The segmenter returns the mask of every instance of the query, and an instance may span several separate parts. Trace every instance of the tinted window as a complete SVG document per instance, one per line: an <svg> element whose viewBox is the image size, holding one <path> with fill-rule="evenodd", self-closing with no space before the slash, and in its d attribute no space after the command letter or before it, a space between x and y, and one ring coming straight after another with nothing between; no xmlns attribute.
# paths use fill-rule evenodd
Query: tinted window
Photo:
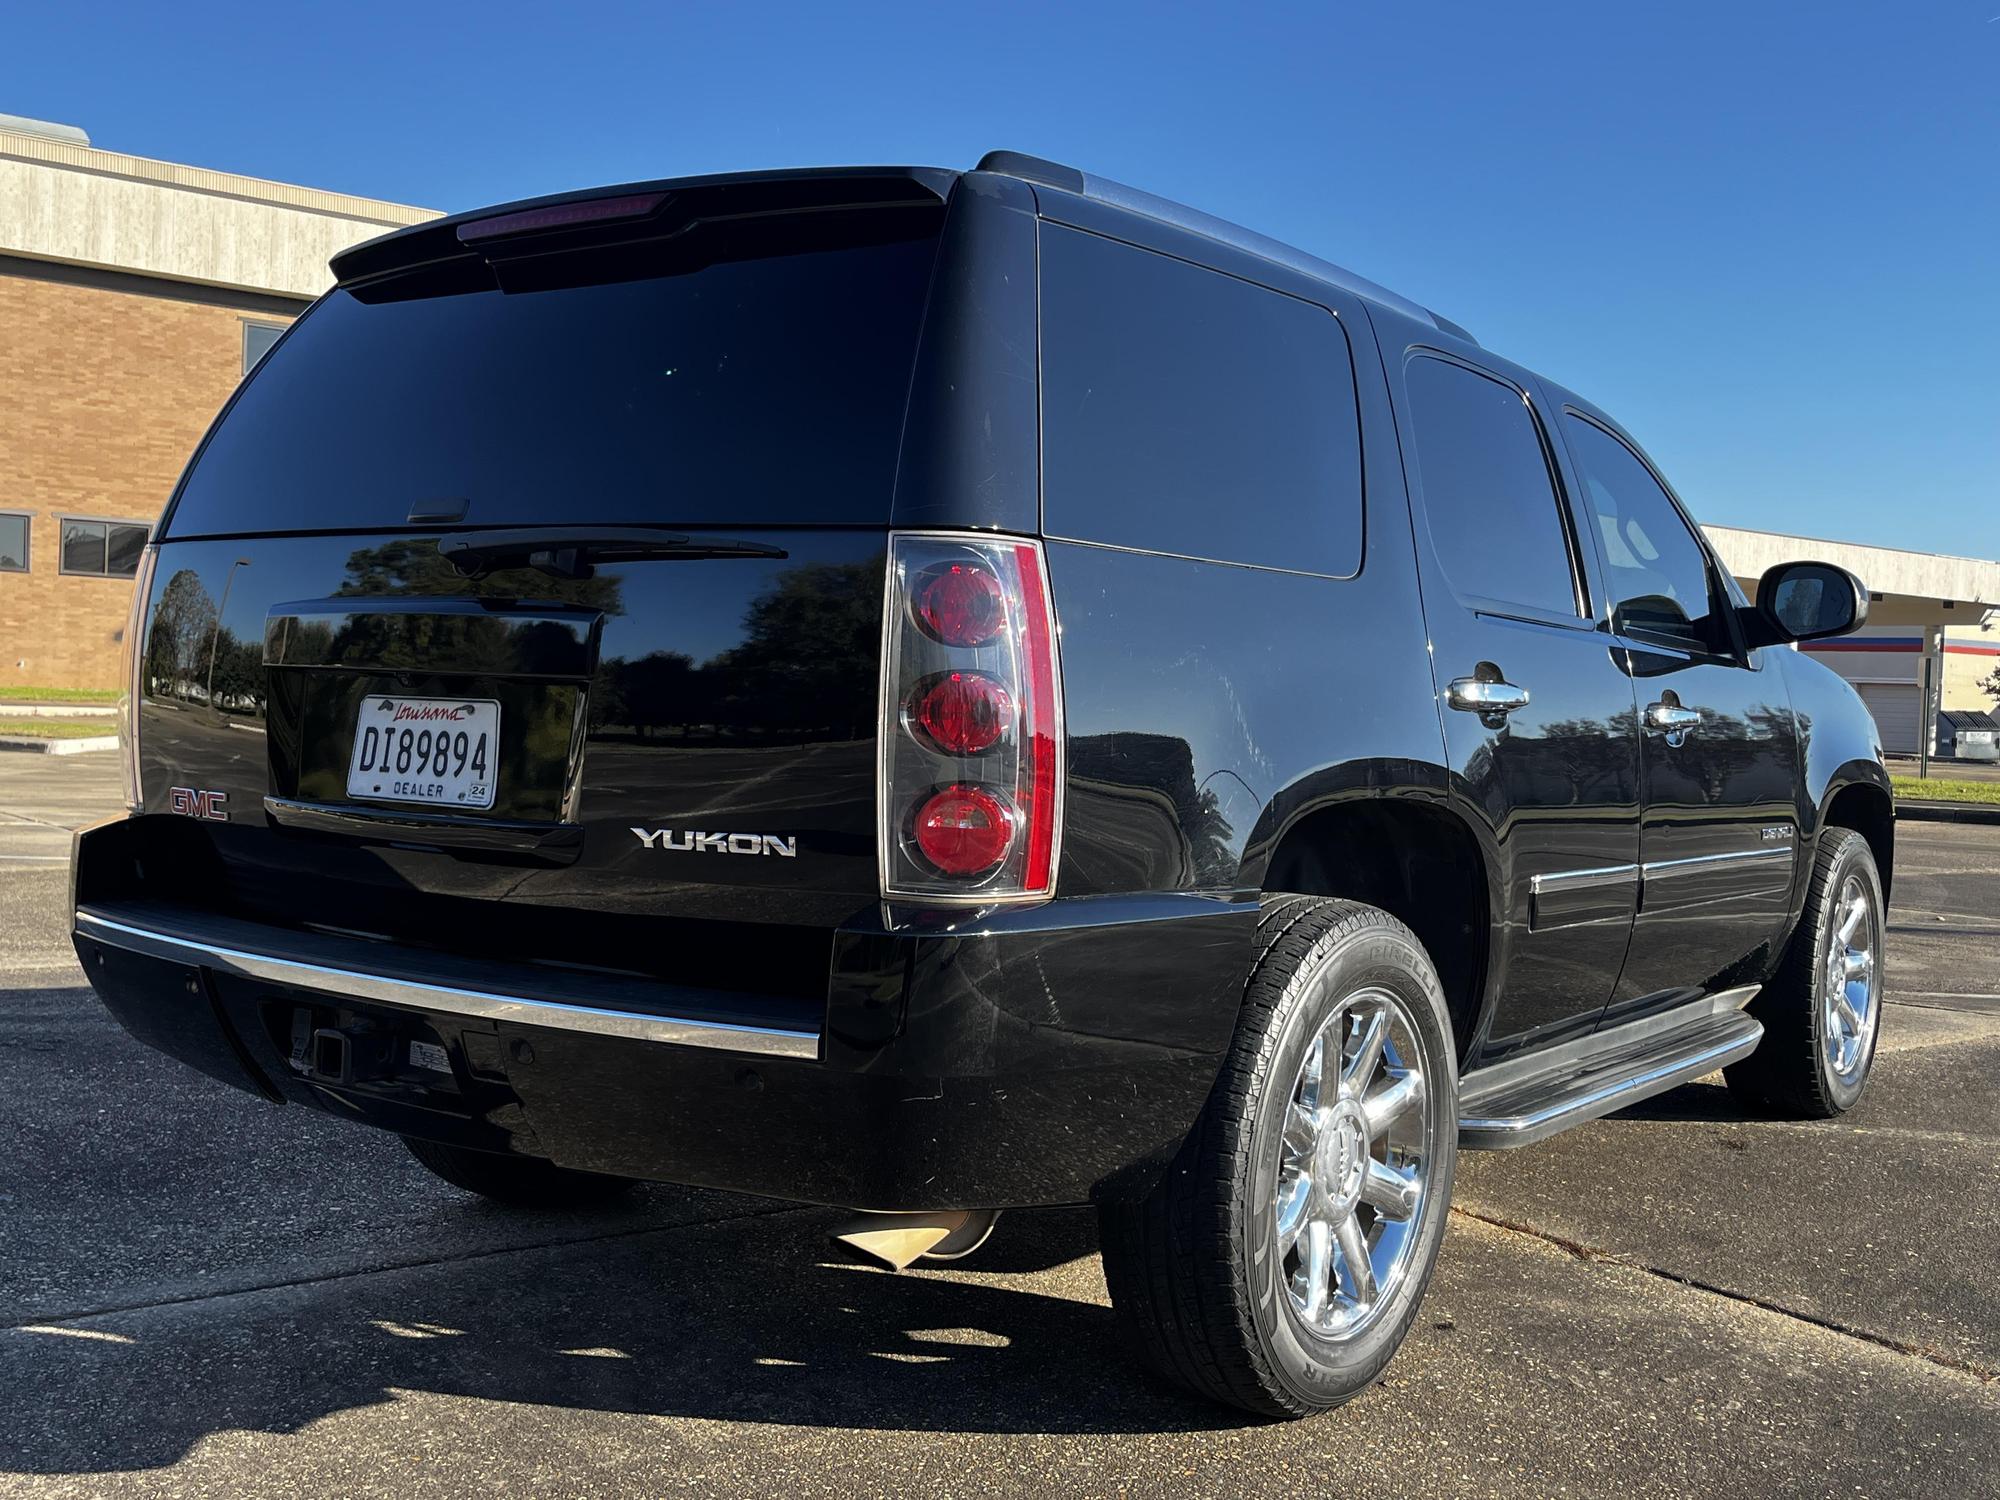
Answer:
<svg viewBox="0 0 2000 1500"><path fill-rule="evenodd" d="M247 375L270 350L284 330L284 325L278 325L246 322L243 326L243 372Z"/></svg>
<svg viewBox="0 0 2000 1500"><path fill-rule="evenodd" d="M1361 475L1354 375L1344 329L1326 309L1205 269L1081 232L1045 224L1042 239L1044 526L1051 535L1178 554L1345 576L1358 571L1362 543Z"/></svg>
<svg viewBox="0 0 2000 1500"><path fill-rule="evenodd" d="M150 528L138 526L114 526L108 528L107 549L107 572L113 576L127 577L136 576L141 553L148 539Z"/></svg>
<svg viewBox="0 0 2000 1500"><path fill-rule="evenodd" d="M822 215L796 231L761 220L752 254L730 239L728 226L493 272L482 263L430 296L411 279L328 295L256 369L196 463L168 525L174 535L404 525L412 509L462 497L467 522L484 525L563 522L767 523L884 522L889 516L903 416L934 250L937 217L895 213L856 229L846 222L868 215Z"/></svg>
<svg viewBox="0 0 2000 1500"><path fill-rule="evenodd" d="M1434 546L1454 591L1467 600L1573 617L1577 614L1577 594L1567 531L1536 419L1518 389L1442 359L1419 358L1408 364L1406 376L1423 504Z"/></svg>
<svg viewBox="0 0 2000 1500"><path fill-rule="evenodd" d="M65 518L61 523L60 571L64 573L114 577L131 577L136 574L139 558L151 529L142 525Z"/></svg>
<svg viewBox="0 0 2000 1500"><path fill-rule="evenodd" d="M61 571L68 573L103 574L105 566L106 527L101 523L84 521L64 520L61 526Z"/></svg>
<svg viewBox="0 0 2000 1500"><path fill-rule="evenodd" d="M27 571L29 557L29 516L17 514L0 514L0 571Z"/></svg>
<svg viewBox="0 0 2000 1500"><path fill-rule="evenodd" d="M1622 629L1715 653L1731 649L1726 621L1717 606L1706 554L1661 486L1638 457L1620 440L1590 421L1566 413L1565 429L1601 539L1614 618Z"/></svg>

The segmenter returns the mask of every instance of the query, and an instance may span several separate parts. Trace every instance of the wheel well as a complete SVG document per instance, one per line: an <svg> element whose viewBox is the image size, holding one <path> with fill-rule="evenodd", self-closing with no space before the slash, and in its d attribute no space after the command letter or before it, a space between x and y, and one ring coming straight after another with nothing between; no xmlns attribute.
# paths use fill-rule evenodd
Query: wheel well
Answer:
<svg viewBox="0 0 2000 1500"><path fill-rule="evenodd" d="M1822 827L1841 827L1860 833L1869 844L1880 874L1885 900L1890 892L1894 858L1894 810L1889 794L1872 784L1856 782L1841 788L1828 802L1822 821Z"/></svg>
<svg viewBox="0 0 2000 1500"><path fill-rule="evenodd" d="M1410 927L1431 957L1445 991L1461 1061L1478 1018L1485 978L1490 925L1490 906L1483 859L1473 834L1449 813L1419 804L1372 800L1339 805L1307 816L1286 831L1266 870L1264 890L1351 899L1385 910Z"/></svg>

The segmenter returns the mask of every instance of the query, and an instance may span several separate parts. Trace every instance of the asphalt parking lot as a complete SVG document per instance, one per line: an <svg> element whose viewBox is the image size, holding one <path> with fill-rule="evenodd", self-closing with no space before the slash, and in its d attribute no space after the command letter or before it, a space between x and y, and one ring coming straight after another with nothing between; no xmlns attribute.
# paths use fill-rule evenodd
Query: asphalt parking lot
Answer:
<svg viewBox="0 0 2000 1500"><path fill-rule="evenodd" d="M1914 823L1901 827L1883 1049L1868 1099L1841 1122L1805 1125L1746 1120L1712 1079L1522 1153L1467 1156L1444 1260L1416 1332L1381 1384L1343 1410L1297 1425L1252 1424L1140 1380L1117 1350L1087 1214L1018 1214L963 1268L885 1276L826 1253L827 1213L659 1186L616 1213L536 1215L495 1209L435 1182L390 1138L228 1090L132 1044L94 1003L64 941L66 829L116 805L115 756L0 760L0 1389L0 1495L909 1494L1864 1495L2000 1493L2000 827Z"/></svg>

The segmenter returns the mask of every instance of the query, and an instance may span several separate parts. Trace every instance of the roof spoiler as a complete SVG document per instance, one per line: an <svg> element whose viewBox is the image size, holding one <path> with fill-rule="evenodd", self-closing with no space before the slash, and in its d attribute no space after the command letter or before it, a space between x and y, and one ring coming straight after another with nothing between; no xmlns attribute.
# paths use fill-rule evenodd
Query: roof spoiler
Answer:
<svg viewBox="0 0 2000 1500"><path fill-rule="evenodd" d="M1187 206L1047 159L1011 151L991 151L979 160L977 170L1003 174L1121 208L1209 238L1333 284L1473 345L1478 342L1462 327L1372 281L1274 239Z"/></svg>
<svg viewBox="0 0 2000 1500"><path fill-rule="evenodd" d="M945 169L894 166L807 169L700 176L611 186L516 201L432 220L371 239L335 254L329 263L339 286L346 287L477 254L504 241L519 244L531 237L554 245L563 237L615 225L653 235L702 218L725 213L732 217L823 208L943 204L959 174Z"/></svg>

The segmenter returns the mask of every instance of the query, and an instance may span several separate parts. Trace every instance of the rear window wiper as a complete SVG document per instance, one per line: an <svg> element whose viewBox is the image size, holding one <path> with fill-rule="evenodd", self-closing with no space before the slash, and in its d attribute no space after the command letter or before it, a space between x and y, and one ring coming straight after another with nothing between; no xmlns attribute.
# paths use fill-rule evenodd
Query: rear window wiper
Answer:
<svg viewBox="0 0 2000 1500"><path fill-rule="evenodd" d="M748 540L718 537L698 537L644 528L606 527L522 527L452 533L440 538L437 551L464 576L477 577L501 567L525 565L560 579L591 578L596 563L743 557L783 559L788 555L784 549Z"/></svg>

